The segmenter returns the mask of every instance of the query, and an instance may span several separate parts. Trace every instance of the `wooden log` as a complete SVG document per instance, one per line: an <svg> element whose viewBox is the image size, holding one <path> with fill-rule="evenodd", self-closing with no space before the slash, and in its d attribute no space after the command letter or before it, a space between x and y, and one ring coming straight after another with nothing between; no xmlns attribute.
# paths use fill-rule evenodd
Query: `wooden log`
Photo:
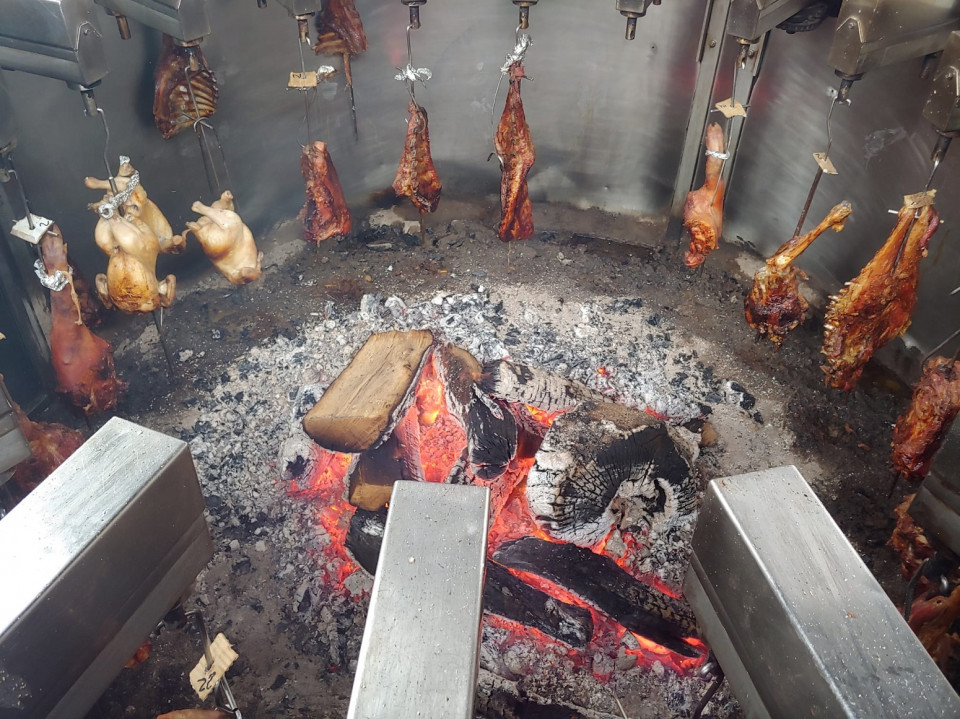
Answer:
<svg viewBox="0 0 960 719"><path fill-rule="evenodd" d="M548 412L568 412L586 400L605 401L604 396L584 384L538 368L513 363L506 360L501 360L483 365L483 373L480 383L481 388L490 395L512 402L521 402Z"/></svg>
<svg viewBox="0 0 960 719"><path fill-rule="evenodd" d="M476 399L471 405L467 422L467 444L470 469L477 478L490 481L503 475L517 451L517 423L507 402L492 399L479 392Z"/></svg>
<svg viewBox="0 0 960 719"><path fill-rule="evenodd" d="M362 453L352 465L346 480L348 488L348 500L352 505L370 511L375 511L386 506L389 501L394 483L399 480L425 481L421 458L419 425L416 408L411 408L383 444Z"/></svg>
<svg viewBox="0 0 960 719"><path fill-rule="evenodd" d="M434 353L438 374L444 385L448 411L466 428L467 417L475 398L475 391L482 374L482 365L467 350L445 342Z"/></svg>
<svg viewBox="0 0 960 719"><path fill-rule="evenodd" d="M434 344L433 334L425 330L406 332L392 331L372 335L358 352L345 370L336 378L317 403L303 419L304 431L322 447L336 452L357 453L376 447L384 441L415 400L414 389Z"/></svg>
<svg viewBox="0 0 960 719"><path fill-rule="evenodd" d="M484 611L537 629L550 636L575 648L584 648L593 636L593 620L589 610L561 601L522 581L496 562L487 560L484 587ZM346 536L345 545L359 565L372 576L376 573L388 510L373 512L357 509L353 516Z"/></svg>
<svg viewBox="0 0 960 719"><path fill-rule="evenodd" d="M574 410L559 417L548 431L536 455L536 461L527 479L526 493L530 510L538 524L554 538L588 547L602 540L615 525L624 528L647 525L667 519L691 506L695 499L695 488L691 480L689 463L693 456L693 448L681 447L675 434L659 421L647 414L615 403L586 401Z"/></svg>
<svg viewBox="0 0 960 719"><path fill-rule="evenodd" d="M495 560L509 568L536 574L564 588L616 621L630 631L643 636L679 654L692 657L700 655L696 649L682 640L697 635L696 619L687 604L635 579L622 569L610 558L572 544L548 542L534 537L525 537L505 544L493 555Z"/></svg>

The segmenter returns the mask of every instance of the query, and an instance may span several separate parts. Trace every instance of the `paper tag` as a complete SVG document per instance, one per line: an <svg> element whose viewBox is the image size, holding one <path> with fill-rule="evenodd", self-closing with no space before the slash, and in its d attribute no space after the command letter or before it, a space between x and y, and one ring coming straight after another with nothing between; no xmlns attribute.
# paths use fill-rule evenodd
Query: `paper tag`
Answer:
<svg viewBox="0 0 960 719"><path fill-rule="evenodd" d="M920 209L920 208L933 205L936 193L936 188L931 190L904 196L904 207L911 209Z"/></svg>
<svg viewBox="0 0 960 719"><path fill-rule="evenodd" d="M300 89L315 88L318 84L318 76L316 72L291 72L288 83L288 88Z"/></svg>
<svg viewBox="0 0 960 719"><path fill-rule="evenodd" d="M238 656L224 635L220 632L211 644L210 653L213 661L211 665L207 664L206 659L203 655L189 675L192 686L201 700L206 699L226 673Z"/></svg>
<svg viewBox="0 0 960 719"><path fill-rule="evenodd" d="M746 111L742 104L731 97L716 104L715 106L727 119L737 116L746 116Z"/></svg>
<svg viewBox="0 0 960 719"><path fill-rule="evenodd" d="M819 152L812 154L819 167L826 173L832 175L837 175L838 172L829 157L825 153Z"/></svg>

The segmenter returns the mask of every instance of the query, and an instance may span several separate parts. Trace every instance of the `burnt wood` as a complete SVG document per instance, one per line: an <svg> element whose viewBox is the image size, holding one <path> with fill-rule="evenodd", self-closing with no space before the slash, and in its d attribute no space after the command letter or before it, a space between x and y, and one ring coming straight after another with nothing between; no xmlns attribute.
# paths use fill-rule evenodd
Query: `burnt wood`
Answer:
<svg viewBox="0 0 960 719"><path fill-rule="evenodd" d="M526 489L529 506L538 524L554 538L589 547L602 540L614 526L643 526L669 518L695 500L688 460L668 428L653 417L637 410L608 402L585 402L575 410L559 417L547 433L536 456L536 462L529 475Z"/></svg>
<svg viewBox="0 0 960 719"><path fill-rule="evenodd" d="M475 398L475 388L481 377L483 367L467 350L445 342L434 353L438 374L444 385L447 408L462 426L466 426L468 412Z"/></svg>
<svg viewBox="0 0 960 719"><path fill-rule="evenodd" d="M692 611L685 602L668 596L656 589L635 579L609 558L572 544L548 542L534 537L526 537L504 544L494 555L494 560L509 568L536 574L564 588L616 621L630 631L643 636L679 654L691 657L699 656L699 652L681 639L697 636L697 625Z"/></svg>
<svg viewBox="0 0 960 719"><path fill-rule="evenodd" d="M572 410L584 400L602 401L604 396L584 384L538 368L513 363L506 360L501 360L483 365L483 374L480 381L481 388L489 394L508 401L525 403L547 412L564 412Z"/></svg>
<svg viewBox="0 0 960 719"><path fill-rule="evenodd" d="M593 635L593 621L590 611L559 600L524 582L510 573L506 568L488 559L486 565L484 592L484 611L534 628L576 649L585 647ZM373 512L357 509L352 517L344 544L359 565L372 576L376 573L388 510Z"/></svg>
<svg viewBox="0 0 960 719"><path fill-rule="evenodd" d="M332 383L317 403L303 419L304 430L317 444L331 451L357 453L376 447L384 441L415 400L414 389L434 344L433 334L425 330L406 332L393 331L371 335L346 368Z"/></svg>
<svg viewBox="0 0 960 719"><path fill-rule="evenodd" d="M503 475L517 451L517 423L508 404L479 394L469 409L467 424L467 444L470 469L477 478L490 481Z"/></svg>
<svg viewBox="0 0 960 719"><path fill-rule="evenodd" d="M348 489L348 500L352 505L366 510L375 511L385 506L389 501L394 483L399 480L424 481L423 467L421 459L418 414L413 408L397 425L393 432L384 443L361 454L351 466L351 470L346 478Z"/></svg>

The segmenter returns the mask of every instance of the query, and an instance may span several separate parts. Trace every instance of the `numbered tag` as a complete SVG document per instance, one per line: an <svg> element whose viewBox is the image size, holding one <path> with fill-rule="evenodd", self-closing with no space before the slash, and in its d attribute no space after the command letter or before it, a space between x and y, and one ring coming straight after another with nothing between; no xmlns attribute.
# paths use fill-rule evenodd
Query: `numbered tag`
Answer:
<svg viewBox="0 0 960 719"><path fill-rule="evenodd" d="M933 205L936 193L936 189L932 189L928 191L904 196L904 207L911 209L920 209L920 208Z"/></svg>
<svg viewBox="0 0 960 719"><path fill-rule="evenodd" d="M213 662L208 664L205 657L201 657L198 663L189 674L191 684L201 700L205 700L214 689L238 656L224 635L220 632L211 644L210 651Z"/></svg>
<svg viewBox="0 0 960 719"><path fill-rule="evenodd" d="M304 89L315 88L318 84L319 80L317 72L291 72L288 83L288 88L297 89Z"/></svg>
<svg viewBox="0 0 960 719"><path fill-rule="evenodd" d="M743 105L732 98L727 99L719 102L715 105L716 109L722 113L727 119L737 116L741 116L745 117L747 113Z"/></svg>
<svg viewBox="0 0 960 719"><path fill-rule="evenodd" d="M812 154L820 169L827 174L836 175L839 173L826 153L818 152Z"/></svg>

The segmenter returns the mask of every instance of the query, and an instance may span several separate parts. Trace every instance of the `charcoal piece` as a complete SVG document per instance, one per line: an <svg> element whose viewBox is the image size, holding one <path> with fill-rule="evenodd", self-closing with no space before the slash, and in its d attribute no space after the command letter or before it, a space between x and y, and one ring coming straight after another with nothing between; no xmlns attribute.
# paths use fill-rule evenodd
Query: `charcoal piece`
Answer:
<svg viewBox="0 0 960 719"><path fill-rule="evenodd" d="M502 476L517 452L517 423L509 407L506 403L479 394L470 407L467 424L468 453L471 471L477 478L489 481Z"/></svg>
<svg viewBox="0 0 960 719"><path fill-rule="evenodd" d="M493 561L487 560L484 593L484 610L501 617L532 627L577 649L583 649L591 639L593 632L593 620L589 610L560 601L514 576L503 566Z"/></svg>
<svg viewBox="0 0 960 719"><path fill-rule="evenodd" d="M554 538L588 547L602 540L614 526L629 527L648 525L671 518L694 502L695 492L689 479L688 448L681 449L673 433L659 421L640 411L607 402L585 402L581 407L560 417L549 430L536 456L536 462L529 475L526 488L528 503L537 523Z"/></svg>
<svg viewBox="0 0 960 719"><path fill-rule="evenodd" d="M525 583L496 562L487 560L484 591L484 611L533 627L575 648L584 648L591 638L593 633L592 615L588 610L563 602ZM357 509L351 520L344 544L359 565L371 575L375 575L386 523L387 509L374 512Z"/></svg>
<svg viewBox="0 0 960 719"><path fill-rule="evenodd" d="M573 409L586 399L603 400L602 395L579 382L533 367L513 363L505 360L484 364L480 382L481 388L489 394L508 401L525 403L547 412L565 412Z"/></svg>
<svg viewBox="0 0 960 719"><path fill-rule="evenodd" d="M633 578L610 558L572 544L548 542L534 537L525 537L505 544L493 555L495 560L506 567L536 574L571 592L630 631L643 636L679 654L691 657L699 656L699 652L681 639L697 636L696 619L687 604Z"/></svg>

